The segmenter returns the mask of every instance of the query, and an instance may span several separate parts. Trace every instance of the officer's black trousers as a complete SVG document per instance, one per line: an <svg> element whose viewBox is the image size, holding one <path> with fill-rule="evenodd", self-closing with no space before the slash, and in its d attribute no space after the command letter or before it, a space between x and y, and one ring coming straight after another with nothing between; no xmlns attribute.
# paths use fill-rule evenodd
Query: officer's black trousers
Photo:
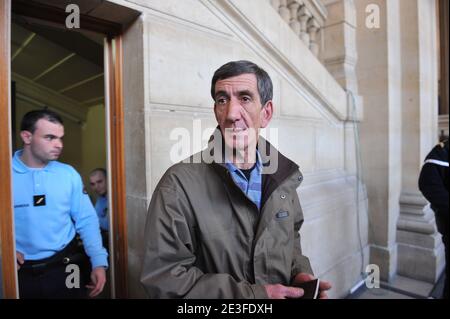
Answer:
<svg viewBox="0 0 450 319"><path fill-rule="evenodd" d="M445 258L446 262L445 271L446 278L445 279L445 284L443 296L444 299L449 299L449 281L450 277L449 270L449 262L450 264L449 257L449 240L448 236L444 236L443 239L443 240L445 247Z"/></svg>
<svg viewBox="0 0 450 319"><path fill-rule="evenodd" d="M57 298L61 299L76 298L86 298L87 293L85 287L86 283L82 276L80 275L79 288L68 288L66 280L73 272L66 272L66 266L62 265L43 270L24 270L20 269L18 274L19 280L19 292L20 298L29 299L50 299ZM69 287L73 285L74 281L69 278Z"/></svg>

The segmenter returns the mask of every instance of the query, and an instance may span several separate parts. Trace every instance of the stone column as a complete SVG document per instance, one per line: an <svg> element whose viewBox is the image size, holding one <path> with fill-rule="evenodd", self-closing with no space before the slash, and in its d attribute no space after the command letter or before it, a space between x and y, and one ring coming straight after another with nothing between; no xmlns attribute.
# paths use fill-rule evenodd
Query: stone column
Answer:
<svg viewBox="0 0 450 319"><path fill-rule="evenodd" d="M310 40L309 33L308 35L307 28L308 20L310 19L312 15L306 7L307 6L302 6L299 11L298 14L298 18L300 22L300 38L307 47L309 48Z"/></svg>
<svg viewBox="0 0 450 319"><path fill-rule="evenodd" d="M399 0L359 0L354 2L356 9L356 20L358 24L356 31L358 59L356 70L359 94L364 97L364 119L361 123L360 130L364 182L367 188L369 211L369 225L370 263L379 266L382 280L389 281L396 272L397 260L396 225L399 213L399 199L401 187L401 114L400 110L401 100L401 54L399 40L399 21L401 13L399 4ZM369 29L370 24L366 24L367 17L366 8L370 5L376 5L380 13L380 25ZM343 63L342 70L350 65ZM351 86L351 81L347 84Z"/></svg>
<svg viewBox="0 0 450 319"><path fill-rule="evenodd" d="M418 179L424 158L427 154L438 141L437 129L438 115L438 68L437 27L436 4L435 0L404 0L400 1L401 19L402 73L402 142L401 146L402 154L402 187L400 201L400 215L397 226L398 256L398 274L433 283L437 280L444 266L444 250L440 236L436 231L434 216L418 188Z"/></svg>
<svg viewBox="0 0 450 319"><path fill-rule="evenodd" d="M312 53L317 57L319 53L319 46L317 38L318 33L320 29L320 25L314 17L310 19L308 23L308 27L307 31L309 35L310 40L310 44L309 47Z"/></svg>
<svg viewBox="0 0 450 319"><path fill-rule="evenodd" d="M357 21L355 4L353 0L324 0L323 2L326 7L328 14L322 33L324 40L324 48L321 54L321 58L327 69L344 89L352 93L348 98L348 119L346 123L345 138L348 151L345 152L346 158L346 170L352 174L356 174L355 150L355 121L360 121L363 117L363 101L359 94L356 72L357 55L356 36ZM360 22L360 28L364 24Z"/></svg>
<svg viewBox="0 0 450 319"><path fill-rule="evenodd" d="M367 208L366 204L367 196L366 188L363 184L359 157L360 151L358 140L357 127L359 122L363 120L363 101L359 94L356 72L356 65L357 59L356 32L357 24L355 4L353 0L324 0L323 2L327 9L328 15L322 30L323 42L323 49L321 53L321 59L328 70L342 87L349 92L347 103L348 107L347 116L344 127L345 151L345 168L348 174L355 177L358 181L355 186L355 197L359 202L359 220L367 220ZM364 261L364 265L357 265L364 270L368 260L368 244L365 240L362 244L362 249L365 256ZM368 232L368 226L365 221L360 227L364 238L367 238ZM361 280L361 276L356 279Z"/></svg>
<svg viewBox="0 0 450 319"><path fill-rule="evenodd" d="M288 7L287 6L287 0L280 0L279 13L282 18L285 22L289 24L290 20L290 11Z"/></svg>
<svg viewBox="0 0 450 319"><path fill-rule="evenodd" d="M280 5L280 0L270 0L270 3L274 9L278 12Z"/></svg>
<svg viewBox="0 0 450 319"><path fill-rule="evenodd" d="M356 32L357 24L355 4L353 0L324 0L323 2L326 7L328 14L325 24L322 30L324 49L321 53L321 58L327 69L344 89L352 93L353 95L348 94L348 118L345 124L346 157L345 166L349 174L356 175L356 166L355 145L355 122L363 120L363 101L359 94L356 72L356 67L357 59ZM360 27L364 27L362 23Z"/></svg>
<svg viewBox="0 0 450 319"><path fill-rule="evenodd" d="M297 36L300 36L300 32L301 28L300 23L298 17L298 10L300 6L300 5L297 1L293 0L291 0L288 6L290 11L290 20L289 24L291 28Z"/></svg>
<svg viewBox="0 0 450 319"><path fill-rule="evenodd" d="M357 60L356 37L356 28L357 24L356 17L356 8L353 0L323 0L329 14L323 28L324 44L324 49L322 53L322 58L325 65L328 70L343 88L350 90L356 94L358 91L358 86L356 78L355 69ZM363 21L360 21L360 27L364 27Z"/></svg>

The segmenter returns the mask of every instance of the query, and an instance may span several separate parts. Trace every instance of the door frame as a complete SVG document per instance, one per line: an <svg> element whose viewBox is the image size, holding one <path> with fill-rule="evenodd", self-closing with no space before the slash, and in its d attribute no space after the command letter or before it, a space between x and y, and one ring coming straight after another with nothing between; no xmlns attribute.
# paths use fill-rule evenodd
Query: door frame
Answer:
<svg viewBox="0 0 450 319"><path fill-rule="evenodd" d="M105 34L106 39L104 48L105 64L105 104L107 125L108 177L110 188L110 194L109 199L113 230L113 246L110 262L115 275L112 279L112 298L128 298L127 269L128 265L125 172L124 124L123 99L123 78L122 28L120 24L80 14L80 24L83 29ZM16 0L11 5L11 0L0 0L0 7L0 71L0 125L0 172L2 187L0 194L0 222L3 298L18 298L18 287L15 250L13 207L12 203L11 152L11 97L10 84L11 78L10 61L11 33L11 18L12 12L19 14L54 22L64 25L67 13L62 9L41 4L30 1Z"/></svg>
<svg viewBox="0 0 450 319"><path fill-rule="evenodd" d="M15 249L13 209L12 202L12 193L11 162L12 156L11 152L12 148L11 141L11 90L10 85L11 81L10 68L10 49L11 9L11 0L4 0L0 2L0 109L0 144L0 181L2 184L2 189L0 192L0 228L2 275L3 298L13 299L18 297L18 288Z"/></svg>
<svg viewBox="0 0 450 319"><path fill-rule="evenodd" d="M128 264L127 218L126 213L126 191L124 130L123 80L123 57L122 36L119 35L113 38L107 38L105 42L105 56L107 56L105 68L108 80L105 92L105 105L110 105L107 109L107 118L110 122L107 126L108 152L108 171L111 172L109 182L109 193L111 194L108 199L113 212L112 217L113 235L113 253L111 257L114 271L114 297L119 298L128 298L128 286L127 282Z"/></svg>

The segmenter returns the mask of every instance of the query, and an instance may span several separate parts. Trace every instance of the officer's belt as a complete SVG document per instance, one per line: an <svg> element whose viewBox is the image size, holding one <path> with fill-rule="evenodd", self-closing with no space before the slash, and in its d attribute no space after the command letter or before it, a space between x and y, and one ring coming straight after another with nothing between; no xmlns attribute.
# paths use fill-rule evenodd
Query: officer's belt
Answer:
<svg viewBox="0 0 450 319"><path fill-rule="evenodd" d="M85 256L84 252L82 252L83 248L78 246L78 242L75 236L74 239L62 250L50 257L38 260L28 260L23 263L20 267L19 271L44 271L50 268L71 264L76 264L80 262Z"/></svg>

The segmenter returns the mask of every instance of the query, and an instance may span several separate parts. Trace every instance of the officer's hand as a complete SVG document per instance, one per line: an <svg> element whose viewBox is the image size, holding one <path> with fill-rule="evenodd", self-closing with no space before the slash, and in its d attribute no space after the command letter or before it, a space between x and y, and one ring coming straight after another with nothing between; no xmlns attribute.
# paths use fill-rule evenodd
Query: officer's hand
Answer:
<svg viewBox="0 0 450 319"><path fill-rule="evenodd" d="M320 280L319 283L319 299L328 299L328 295L327 295L326 291L332 288L331 284L329 282ZM304 282L310 281L316 278L310 274L306 273L298 273L294 278L293 282L297 284Z"/></svg>
<svg viewBox="0 0 450 319"><path fill-rule="evenodd" d="M18 271L21 267L21 266L24 262L24 255L20 252L16 251L16 255L17 267Z"/></svg>
<svg viewBox="0 0 450 319"><path fill-rule="evenodd" d="M105 268L101 266L102 267L97 267L92 270L91 275L91 283L88 285L86 285L87 288L92 290L89 295L89 297L94 297L101 293L103 290L104 286L106 282L106 275Z"/></svg>
<svg viewBox="0 0 450 319"><path fill-rule="evenodd" d="M288 287L280 284L277 284L273 285L266 285L264 286L267 294L268 295L270 299L278 299L295 298L299 298L303 296L304 292L302 288Z"/></svg>

